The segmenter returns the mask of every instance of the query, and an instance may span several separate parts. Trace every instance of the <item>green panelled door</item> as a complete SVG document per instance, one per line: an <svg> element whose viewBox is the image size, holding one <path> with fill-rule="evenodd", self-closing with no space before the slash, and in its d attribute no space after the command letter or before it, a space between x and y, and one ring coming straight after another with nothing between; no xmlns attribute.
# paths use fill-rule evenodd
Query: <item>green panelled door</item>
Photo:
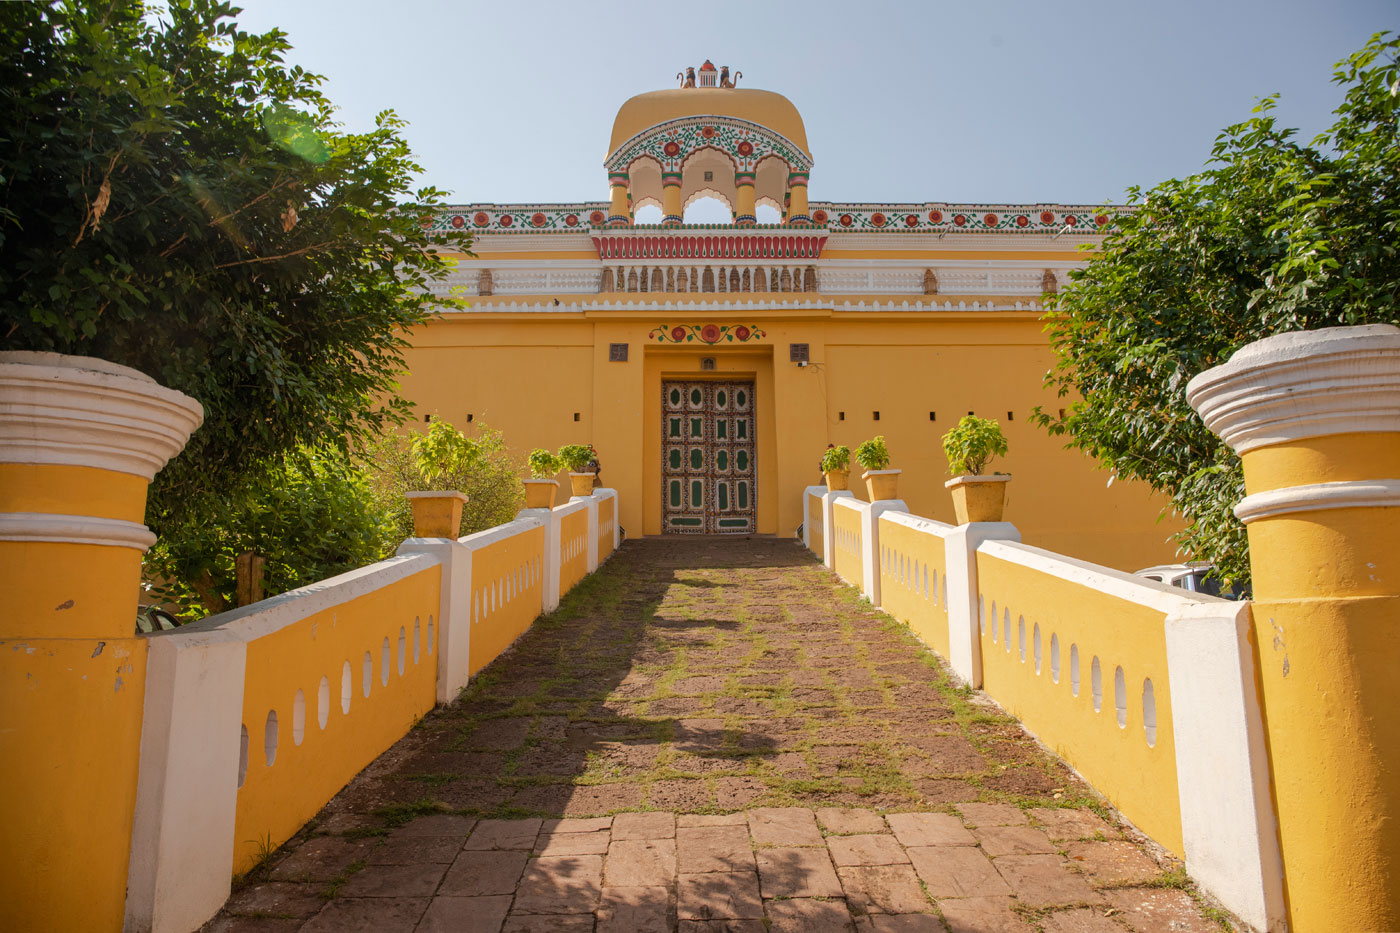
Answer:
<svg viewBox="0 0 1400 933"><path fill-rule="evenodd" d="M752 382L663 382L663 452L662 461L663 529L665 533L698 534L747 533L755 531L754 403Z"/></svg>

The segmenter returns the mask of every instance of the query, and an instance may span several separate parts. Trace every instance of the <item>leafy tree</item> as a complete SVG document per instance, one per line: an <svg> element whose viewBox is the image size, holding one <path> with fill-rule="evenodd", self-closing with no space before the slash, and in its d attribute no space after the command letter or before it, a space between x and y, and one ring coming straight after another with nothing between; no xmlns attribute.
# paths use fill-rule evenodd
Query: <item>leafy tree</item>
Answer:
<svg viewBox="0 0 1400 933"><path fill-rule="evenodd" d="M501 433L480 422L476 437L468 440L448 422L436 421L428 432L413 439L399 435L386 436L368 445L361 457L379 510L386 516L395 545L413 534L412 514L405 492L431 489L460 491L466 495L459 535L471 534L513 520L523 503L523 487L518 477L522 466L511 457Z"/></svg>
<svg viewBox="0 0 1400 933"><path fill-rule="evenodd" d="M1038 422L1111 469L1115 476L1141 480L1165 495L1190 524L1177 536L1180 549L1192 557L1213 560L1228 579L1248 580L1247 539L1231 509L1245 493L1239 459L1203 425L1184 400L1188 379L1225 359L1246 343L1281 332L1400 320L1400 144L1396 138L1400 113L1400 41L1384 32L1336 67L1334 80L1346 89L1333 126L1309 145L1296 141L1296 131L1276 126L1273 97L1262 100L1251 119L1227 128L1217 139L1206 171L1143 191L1131 188L1130 204L1085 268L1071 274L1072 286L1050 301L1047 332L1059 359L1046 381L1062 396L1076 397L1063 416L1037 409Z"/></svg>
<svg viewBox="0 0 1400 933"><path fill-rule="evenodd" d="M249 550L265 558L265 592L269 597L376 561L391 553L399 541L388 515L383 511L364 472L338 447L297 450L255 477L253 481L220 498L221 508L207 523L191 523L182 534L160 538L147 555L146 574L162 583L152 588L157 596L178 606L187 617L219 612L235 605L237 556Z"/></svg>
<svg viewBox="0 0 1400 933"><path fill-rule="evenodd" d="M315 76L282 60L290 48L284 33L248 34L232 22L238 10L222 0L172 0L162 9L131 0L53 0L0 5L0 347L93 355L131 366L198 399L205 406L205 424L152 485L147 521L162 536L200 533L227 498L255 491L286 454L304 446L362 443L403 419L408 405L394 393L405 333L440 304L427 287L448 270L436 247L468 248L466 235L431 236L418 221L442 201L436 188L410 189L416 166L393 113L384 111L368 133L342 132Z"/></svg>

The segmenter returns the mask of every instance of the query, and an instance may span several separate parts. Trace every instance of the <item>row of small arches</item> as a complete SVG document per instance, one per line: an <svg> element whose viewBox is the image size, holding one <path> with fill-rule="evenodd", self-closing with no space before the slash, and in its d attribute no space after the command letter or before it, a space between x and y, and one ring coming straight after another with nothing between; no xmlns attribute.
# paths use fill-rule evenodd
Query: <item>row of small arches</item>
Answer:
<svg viewBox="0 0 1400 933"><path fill-rule="evenodd" d="M389 685L391 668L396 664L398 676L403 676L406 669L408 648L406 627L400 625L396 651L392 650L390 637L384 637L381 648L380 671L380 686ZM264 722L264 759L267 767L274 766L280 743L280 725L277 709L269 710ZM292 737L295 747L303 743L306 731L306 698L303 690L298 687L292 701ZM319 729L323 732L328 726L331 704L331 690L328 676L322 676L318 687L316 712ZM352 705L354 681L351 662L347 658L341 667L340 704L342 715L349 715ZM250 738L247 723L241 725L237 784L240 789L245 782L249 764ZM374 667L372 652L367 650L364 654L362 664L361 690L364 698L369 698L373 689ZM422 630L421 617L416 617L413 624L412 643L412 662L416 667L422 655ZM431 657L435 642L434 616L428 615L426 652Z"/></svg>
<svg viewBox="0 0 1400 933"><path fill-rule="evenodd" d="M540 583L542 560L537 556L512 569L475 592L473 603L473 621L479 623L514 600L519 595L530 590Z"/></svg>
<svg viewBox="0 0 1400 933"><path fill-rule="evenodd" d="M1001 646L1008 655L1012 650L1011 614L1009 608L1002 607L1000 634L998 639L998 608L995 599L991 604L990 616L984 611L983 600L979 596L979 613L981 633L984 638L990 633L992 644ZM1142 720L1145 738L1149 747L1155 747L1157 736L1157 716L1154 687L1151 678L1144 678L1141 693ZM1114 703L1117 723L1120 729L1126 729L1128 716L1128 696L1126 675L1123 666L1117 665L1114 674ZM1091 660L1090 693L1094 713L1101 713L1103 704L1102 663L1096 654ZM1081 671L1079 645L1071 643L1069 655L1069 674L1071 695L1078 698L1081 688ZM1058 633L1052 633L1050 639L1050 679L1057 685L1061 677L1061 647ZM1042 635L1039 623L1034 623L1031 637L1031 651L1035 675L1042 674ZM1017 616L1017 650L1021 663L1027 662L1027 630L1025 616Z"/></svg>
<svg viewBox="0 0 1400 933"><path fill-rule="evenodd" d="M835 545L837 549L857 555L861 555L862 541L862 536L859 531L846 528L837 523L835 527Z"/></svg>
<svg viewBox="0 0 1400 933"><path fill-rule="evenodd" d="M584 555L586 548L586 534L580 534L563 541L561 547L561 557L563 563L567 563Z"/></svg>
<svg viewBox="0 0 1400 933"><path fill-rule="evenodd" d="M679 266L610 266L603 269L599 292L735 293L746 292L814 292L818 290L817 273L814 266L772 267L741 267L719 266L689 267Z"/></svg>
<svg viewBox="0 0 1400 933"><path fill-rule="evenodd" d="M946 572L941 580L937 568L930 568L927 562L922 562L890 546L884 546L882 550L882 566L884 574L899 585L919 596L946 612L948 607L948 593Z"/></svg>

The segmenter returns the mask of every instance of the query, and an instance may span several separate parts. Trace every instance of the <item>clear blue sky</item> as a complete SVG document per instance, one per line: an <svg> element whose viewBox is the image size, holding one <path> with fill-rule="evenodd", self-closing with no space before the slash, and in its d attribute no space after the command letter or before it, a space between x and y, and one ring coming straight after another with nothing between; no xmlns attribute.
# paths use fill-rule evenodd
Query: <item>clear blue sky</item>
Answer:
<svg viewBox="0 0 1400 933"><path fill-rule="evenodd" d="M411 123L406 133L430 183L450 191L453 202L606 200L605 156L614 113L633 94L674 86L676 72L709 59L745 73L740 85L783 92L802 112L815 162L810 191L815 200L1121 203L1128 185L1148 185L1200 169L1220 128L1246 118L1258 97L1281 92L1280 119L1310 137L1327 126L1341 93L1331 82L1332 65L1381 29L1400 29L1400 4L1393 0L1114 0L1110 2L921 2L716 3L432 2L425 0L243 0L245 29L282 28L296 47L289 60L322 75L348 129L366 128L378 110L392 108Z"/></svg>

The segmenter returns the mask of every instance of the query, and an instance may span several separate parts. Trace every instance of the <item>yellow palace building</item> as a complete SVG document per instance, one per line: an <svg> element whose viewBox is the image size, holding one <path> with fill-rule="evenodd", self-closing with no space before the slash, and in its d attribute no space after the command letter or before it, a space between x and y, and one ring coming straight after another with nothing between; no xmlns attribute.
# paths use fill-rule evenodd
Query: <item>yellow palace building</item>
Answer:
<svg viewBox="0 0 1400 933"><path fill-rule="evenodd" d="M997 419L1009 439L1010 454L994 468L1013 474L1006 513L1029 543L1129 570L1172 558L1159 498L1110 476L1029 421L1034 406L1064 406L1041 382L1054 360L1041 329L1042 300L1086 260L1080 246L1097 244L1112 215L1095 206L1054 204L842 203L808 200L814 161L802 117L788 98L773 92L739 87L707 61L678 88L638 94L617 111L604 163L611 194L609 202L454 205L430 221L441 229L470 229L475 257L462 256L443 291L461 298L458 308L414 332L403 391L425 417L436 416L468 429L483 423L500 430L515 450L591 442L598 452L604 485L622 490L620 521L629 534L793 534L802 519L802 489L821 481L817 463L828 443L850 445L884 434L901 477L900 494L914 513L952 521L940 437L968 412ZM728 205L734 221L720 226L683 223L687 206L707 196ZM649 206L659 209L659 223L637 223L636 214Z"/></svg>

